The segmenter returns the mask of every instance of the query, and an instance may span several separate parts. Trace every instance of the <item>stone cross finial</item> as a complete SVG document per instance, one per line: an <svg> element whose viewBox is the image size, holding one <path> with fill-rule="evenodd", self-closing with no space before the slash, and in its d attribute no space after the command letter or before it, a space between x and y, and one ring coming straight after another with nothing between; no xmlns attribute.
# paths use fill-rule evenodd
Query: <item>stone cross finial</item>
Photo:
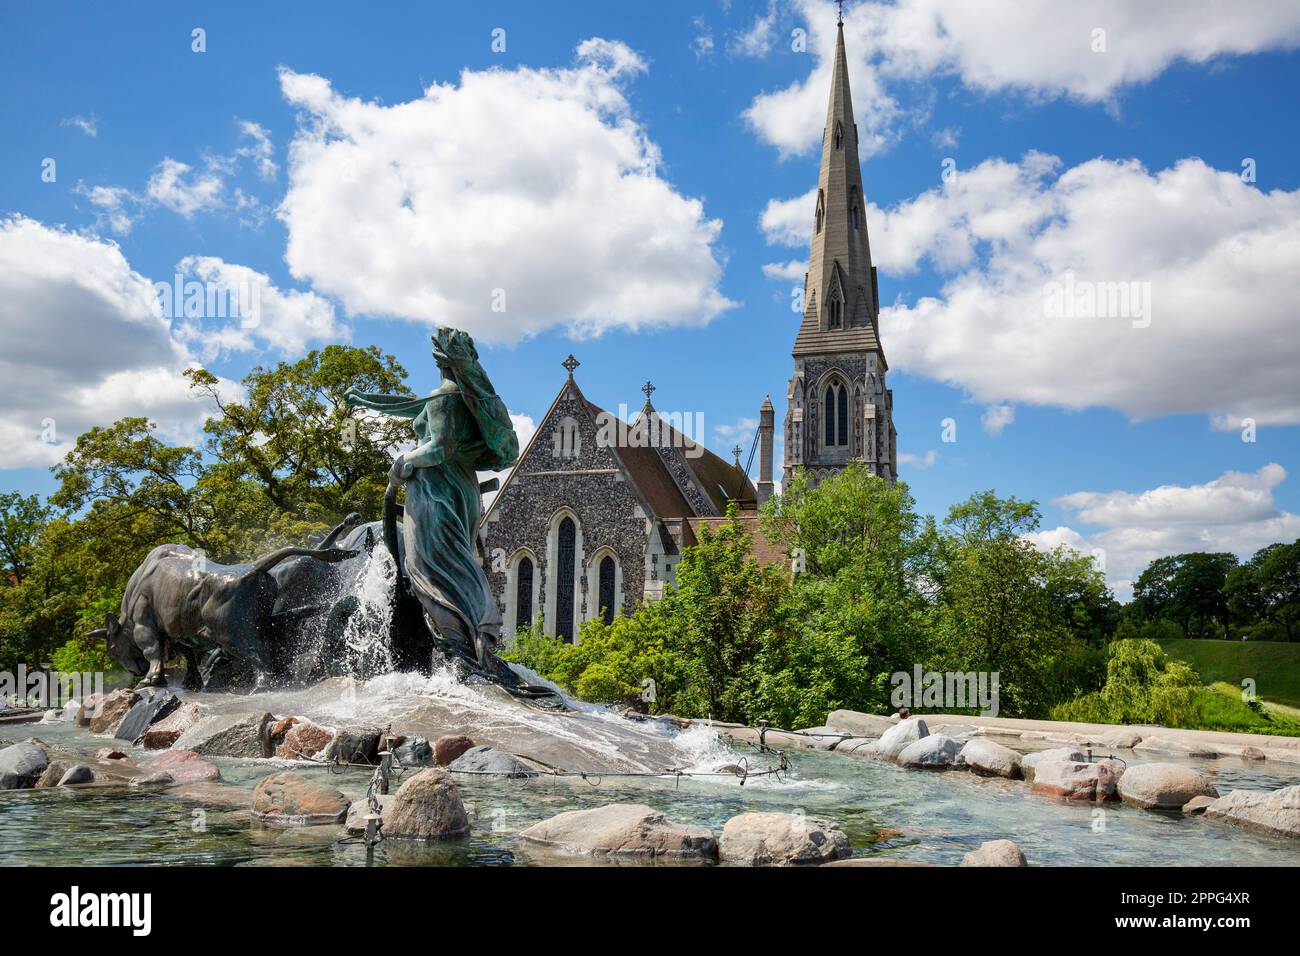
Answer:
<svg viewBox="0 0 1300 956"><path fill-rule="evenodd" d="M574 371L581 363L570 353L566 359L562 363L562 365L567 371L569 378L572 379Z"/></svg>
<svg viewBox="0 0 1300 956"><path fill-rule="evenodd" d="M735 457L735 463L737 467L740 467L740 457L742 453L743 449L740 445L736 445L733 449L733 454Z"/></svg>
<svg viewBox="0 0 1300 956"><path fill-rule="evenodd" d="M836 0L838 8L838 17L837 24L842 25L843 21L843 6L844 0Z"/></svg>
<svg viewBox="0 0 1300 956"><path fill-rule="evenodd" d="M646 402L647 406L650 405L652 394L656 389L648 379L641 389L646 396Z"/></svg>

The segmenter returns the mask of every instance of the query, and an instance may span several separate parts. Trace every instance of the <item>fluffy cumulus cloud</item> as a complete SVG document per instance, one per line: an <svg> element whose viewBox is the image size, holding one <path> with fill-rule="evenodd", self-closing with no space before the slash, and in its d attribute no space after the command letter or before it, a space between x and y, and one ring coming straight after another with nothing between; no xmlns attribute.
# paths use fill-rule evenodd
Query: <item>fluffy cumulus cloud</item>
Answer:
<svg viewBox="0 0 1300 956"><path fill-rule="evenodd" d="M1244 557L1269 544L1300 538L1300 516L1279 508L1273 492L1288 477L1284 467L1270 463L1251 473L1229 471L1212 480L1197 485L1167 485L1144 491L1076 492L1053 501L1067 513L1070 524L1039 532L1031 537L1043 548L1061 545L1096 557L1120 597L1127 600L1136 577L1154 558L1193 551L1225 551Z"/></svg>
<svg viewBox="0 0 1300 956"><path fill-rule="evenodd" d="M211 170L196 171L188 164L166 157L158 166L146 185L146 195L148 199L187 218L219 204L223 187L222 176Z"/></svg>
<svg viewBox="0 0 1300 956"><path fill-rule="evenodd" d="M49 466L63 456L82 430L129 415L147 416L156 422L164 435L175 440L194 440L208 406L193 397L181 372L191 364L186 348L173 337L151 282L132 269L115 244L45 225L22 216L0 221L0 381L4 381L6 400L0 408L0 468Z"/></svg>
<svg viewBox="0 0 1300 956"><path fill-rule="evenodd" d="M455 325L489 341L516 341L558 324L577 334L597 334L608 329L705 323L733 305L717 288L722 266L714 246L722 224L707 217L701 201L682 196L662 177L659 151L634 117L624 87L645 66L637 54L621 43L595 39L582 42L573 68L463 71L458 84L434 84L421 98L388 106L342 96L323 77L282 71L282 94L300 113L300 128L289 149L289 189L278 211L288 230L287 261L294 275L339 298L349 312Z"/></svg>
<svg viewBox="0 0 1300 956"><path fill-rule="evenodd" d="M902 115L893 92L901 84L949 74L969 88L983 92L1013 91L1037 99L1065 96L1087 102L1110 102L1124 87L1149 81L1176 62L1206 63L1220 57L1300 46L1300 6L1294 4L1240 3L1229 0L1094 0L1088 3L1018 3L1013 0L898 0L892 3L857 3L846 12L845 30L854 100L864 154L892 140ZM790 0L791 18L808 29L809 74L785 88L758 94L746 112L746 119L763 139L787 154L813 151L819 144L835 39L835 7L827 0Z"/></svg>
<svg viewBox="0 0 1300 956"><path fill-rule="evenodd" d="M889 209L867 209L874 260L885 274L906 275L926 264L945 278L940 294L882 309L882 332L893 366L955 385L984 405L1031 404L1069 408L1111 407L1136 420L1177 413L1205 413L1221 428L1300 423L1300 395L1294 371L1300 361L1300 337L1294 336L1294 306L1300 290L1300 191L1260 191L1234 172L1216 170L1195 158L1152 172L1137 162L1097 159L1063 170L1057 158L1032 152L1016 163L994 158L957 174L942 186ZM770 203L761 225L772 242L806 244L811 196Z"/></svg>

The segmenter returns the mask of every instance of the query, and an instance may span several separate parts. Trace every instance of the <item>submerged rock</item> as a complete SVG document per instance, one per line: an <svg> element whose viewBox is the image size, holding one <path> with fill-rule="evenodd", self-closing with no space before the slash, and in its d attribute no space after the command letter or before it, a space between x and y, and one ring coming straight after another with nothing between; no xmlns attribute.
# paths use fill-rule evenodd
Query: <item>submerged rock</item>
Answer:
<svg viewBox="0 0 1300 956"><path fill-rule="evenodd" d="M1146 809L1179 810L1196 796L1217 797L1218 793L1210 779L1204 774L1192 768L1168 763L1150 763L1131 766L1123 773L1118 782L1118 793L1124 803Z"/></svg>
<svg viewBox="0 0 1300 956"><path fill-rule="evenodd" d="M1214 803L1216 798L1202 795L1194 797L1185 804L1182 808L1182 813L1187 816L1195 816L1202 815L1209 806Z"/></svg>
<svg viewBox="0 0 1300 956"><path fill-rule="evenodd" d="M161 770L157 770L131 779L129 786L136 789L162 788L172 785L175 781L174 777L168 772Z"/></svg>
<svg viewBox="0 0 1300 956"><path fill-rule="evenodd" d="M1234 790L1214 801L1204 812L1205 818L1237 825L1258 831L1286 837L1300 838L1300 784L1269 792Z"/></svg>
<svg viewBox="0 0 1300 956"><path fill-rule="evenodd" d="M171 712L149 726L142 737L141 743L145 749L153 750L169 748L174 745L181 735L200 719L201 711L197 705L183 702Z"/></svg>
<svg viewBox="0 0 1300 956"><path fill-rule="evenodd" d="M281 827L323 825L342 822L347 812L349 803L346 797L335 788L292 772L282 772L267 777L260 781L253 790L251 811L254 818L269 826Z"/></svg>
<svg viewBox="0 0 1300 956"><path fill-rule="evenodd" d="M960 866L965 867L1024 867L1028 866L1025 856L1017 844L1013 841L1003 839L983 842L978 849L965 854Z"/></svg>
<svg viewBox="0 0 1300 956"><path fill-rule="evenodd" d="M247 758L270 757L269 731L274 719L270 713L256 714L226 714L204 717L180 734L173 746L180 750L189 750L203 756L223 756Z"/></svg>
<svg viewBox="0 0 1300 956"><path fill-rule="evenodd" d="M32 743L23 742L7 747L0 751L0 790L23 789L32 788L40 778L49 764L49 758L44 748Z"/></svg>
<svg viewBox="0 0 1300 956"><path fill-rule="evenodd" d="M897 754L896 760L902 766L914 769L948 769L959 765L962 744L953 738L942 734L933 734L914 741Z"/></svg>
<svg viewBox="0 0 1300 956"><path fill-rule="evenodd" d="M440 766L448 766L465 753L476 746L472 739L464 735L444 735L438 739L434 747L435 762Z"/></svg>
<svg viewBox="0 0 1300 956"><path fill-rule="evenodd" d="M334 739L334 731L306 720L301 720L286 731L283 739L276 749L275 756L285 759L311 759L319 757Z"/></svg>
<svg viewBox="0 0 1300 956"><path fill-rule="evenodd" d="M68 769L59 781L58 786L65 786L95 783L95 775L91 768L83 764L76 764Z"/></svg>
<svg viewBox="0 0 1300 956"><path fill-rule="evenodd" d="M1117 784L1123 773L1123 767L1116 761L1104 760L1093 763L1057 760L1039 762L1034 770L1033 791L1074 800L1103 801L1115 798Z"/></svg>
<svg viewBox="0 0 1300 956"><path fill-rule="evenodd" d="M466 751L446 768L454 772L464 772L487 775L498 775L509 778L519 778L534 777L538 775L537 771L513 755L500 751L488 746L478 746Z"/></svg>
<svg viewBox="0 0 1300 956"><path fill-rule="evenodd" d="M593 856L633 857L650 860L661 859L711 859L717 855L718 845L711 832L706 828L677 823L667 819L663 813L648 806L636 804L612 804L601 807L566 812L528 827L520 835L523 840L550 849Z"/></svg>
<svg viewBox="0 0 1300 956"><path fill-rule="evenodd" d="M1063 747L1044 750L1026 754L1021 757L1021 768L1024 779L1032 783L1034 779L1037 765L1047 761L1063 760L1073 762L1086 762L1086 755L1081 751L1072 747Z"/></svg>
<svg viewBox="0 0 1300 956"><path fill-rule="evenodd" d="M93 733L114 733L140 698L133 690L123 688L110 693L99 702L99 715L90 717L88 725Z"/></svg>
<svg viewBox="0 0 1300 956"><path fill-rule="evenodd" d="M34 789L45 789L58 786L59 782L67 771L67 764L52 760L46 767L34 785Z"/></svg>
<svg viewBox="0 0 1300 956"><path fill-rule="evenodd" d="M961 751L961 758L969 769L979 774L1015 779L1021 777L1021 755L1007 747L982 737L977 737L966 742Z"/></svg>
<svg viewBox="0 0 1300 956"><path fill-rule="evenodd" d="M888 759L895 759L908 745L929 736L929 730L923 719L913 718L901 721L884 733L877 742L876 750L879 755Z"/></svg>
<svg viewBox="0 0 1300 956"><path fill-rule="evenodd" d="M402 839L435 840L454 838L466 835L469 831L469 820L458 789L445 770L439 768L427 768L405 780L383 813L385 837Z"/></svg>
<svg viewBox="0 0 1300 956"><path fill-rule="evenodd" d="M159 771L166 772L179 784L185 784L221 780L220 771L215 765L203 759L194 751L172 749L159 754L144 764L144 769L150 773Z"/></svg>
<svg viewBox="0 0 1300 956"><path fill-rule="evenodd" d="M795 814L772 812L748 812L729 819L724 826L719 844L719 857L723 863L735 865L766 866L815 865L850 856L852 851L847 835L832 823Z"/></svg>

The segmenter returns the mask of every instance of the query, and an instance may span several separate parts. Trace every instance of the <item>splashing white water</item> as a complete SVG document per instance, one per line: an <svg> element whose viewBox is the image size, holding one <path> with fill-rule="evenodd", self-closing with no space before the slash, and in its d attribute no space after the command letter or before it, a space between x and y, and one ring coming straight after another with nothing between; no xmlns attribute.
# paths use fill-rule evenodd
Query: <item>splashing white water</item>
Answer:
<svg viewBox="0 0 1300 956"><path fill-rule="evenodd" d="M391 672L394 666L391 643L391 621L395 581L395 566L387 550L383 548L374 548L349 590L358 603L355 612L348 618L343 635L346 671L353 676L364 679Z"/></svg>

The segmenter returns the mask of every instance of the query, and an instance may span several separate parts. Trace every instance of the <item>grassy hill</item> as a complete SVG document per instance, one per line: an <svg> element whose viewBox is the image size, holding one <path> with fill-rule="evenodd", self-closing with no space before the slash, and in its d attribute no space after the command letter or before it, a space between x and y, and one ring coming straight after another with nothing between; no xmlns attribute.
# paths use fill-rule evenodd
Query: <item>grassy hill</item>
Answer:
<svg viewBox="0 0 1300 956"><path fill-rule="evenodd" d="M1166 639L1157 641L1168 656L1186 662L1195 669L1206 683L1225 682L1239 689L1244 678L1252 678L1256 683L1256 693L1263 700L1300 708L1300 643L1254 642L1190 639Z"/></svg>

